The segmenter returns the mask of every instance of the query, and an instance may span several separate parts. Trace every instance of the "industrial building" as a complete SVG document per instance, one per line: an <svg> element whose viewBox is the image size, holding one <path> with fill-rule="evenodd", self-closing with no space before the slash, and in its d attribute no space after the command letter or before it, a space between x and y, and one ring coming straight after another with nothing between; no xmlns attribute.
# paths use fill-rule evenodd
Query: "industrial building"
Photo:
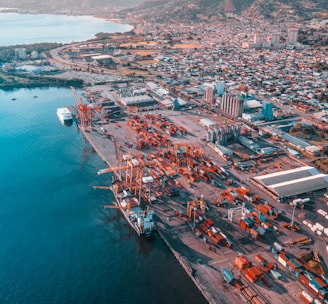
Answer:
<svg viewBox="0 0 328 304"><path fill-rule="evenodd" d="M320 173L316 168L308 166L299 167L299 168L283 171L282 171L255 177L251 178L259 185L269 191L272 195L276 197L280 200L285 198L292 197L311 192L324 189L328 187L328 175Z"/></svg>
<svg viewBox="0 0 328 304"><path fill-rule="evenodd" d="M241 117L244 109L244 103L243 99L239 96L230 95L228 94L224 94L222 98L221 104L220 107L222 111L232 116L233 117Z"/></svg>
<svg viewBox="0 0 328 304"><path fill-rule="evenodd" d="M293 44L297 43L298 39L298 29L296 28L290 28L288 31L287 43L290 44L294 45Z"/></svg>
<svg viewBox="0 0 328 304"><path fill-rule="evenodd" d="M241 126L239 125L227 125L224 127L219 127L212 125L211 129L208 130L207 137L207 142L215 143L215 142L219 145L225 146L230 142L236 142L240 136L240 130ZM202 119L203 122L200 122L204 125L205 120Z"/></svg>

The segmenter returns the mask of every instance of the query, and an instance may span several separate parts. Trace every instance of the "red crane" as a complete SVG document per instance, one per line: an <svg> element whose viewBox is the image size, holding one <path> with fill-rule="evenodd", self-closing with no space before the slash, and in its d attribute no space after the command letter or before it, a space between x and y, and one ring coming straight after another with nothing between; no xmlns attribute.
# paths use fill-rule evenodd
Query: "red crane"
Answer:
<svg viewBox="0 0 328 304"><path fill-rule="evenodd" d="M76 99L76 103L78 114L78 116L80 120L81 126L84 130L88 127L90 129L92 129L92 120L91 109L89 105L87 104L83 104L83 102L82 97L79 97L74 87L71 87L72 90L75 98Z"/></svg>

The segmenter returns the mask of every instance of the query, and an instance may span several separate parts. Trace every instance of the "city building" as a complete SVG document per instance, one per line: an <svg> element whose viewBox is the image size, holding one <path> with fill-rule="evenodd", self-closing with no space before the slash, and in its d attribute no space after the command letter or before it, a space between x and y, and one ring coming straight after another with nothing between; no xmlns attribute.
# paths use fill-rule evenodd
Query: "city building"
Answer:
<svg viewBox="0 0 328 304"><path fill-rule="evenodd" d="M254 44L258 45L262 45L264 41L264 35L262 34L258 34L258 33L254 35Z"/></svg>
<svg viewBox="0 0 328 304"><path fill-rule="evenodd" d="M16 48L15 51L15 58L18 59L26 59L26 49L24 48Z"/></svg>
<svg viewBox="0 0 328 304"><path fill-rule="evenodd" d="M267 121L271 121L273 118L273 104L271 103L263 102L262 105L262 112L264 116L264 119Z"/></svg>
<svg viewBox="0 0 328 304"><path fill-rule="evenodd" d="M279 44L280 42L280 33L272 33L271 38L271 44L274 45Z"/></svg>
<svg viewBox="0 0 328 304"><path fill-rule="evenodd" d="M294 28L290 28L288 31L287 42L287 44L291 44L292 45L297 43L298 39L298 29Z"/></svg>
<svg viewBox="0 0 328 304"><path fill-rule="evenodd" d="M214 91L213 87L209 86L211 87L209 87L205 90L205 94L204 96L206 103L211 104L213 103L214 99Z"/></svg>
<svg viewBox="0 0 328 304"><path fill-rule="evenodd" d="M225 86L223 82L220 82L216 83L215 87L216 93L218 96L222 96L224 94L225 90Z"/></svg>
<svg viewBox="0 0 328 304"><path fill-rule="evenodd" d="M224 94L220 105L221 110L226 113L234 117L241 117L244 109L244 102L242 98L241 97L228 94Z"/></svg>

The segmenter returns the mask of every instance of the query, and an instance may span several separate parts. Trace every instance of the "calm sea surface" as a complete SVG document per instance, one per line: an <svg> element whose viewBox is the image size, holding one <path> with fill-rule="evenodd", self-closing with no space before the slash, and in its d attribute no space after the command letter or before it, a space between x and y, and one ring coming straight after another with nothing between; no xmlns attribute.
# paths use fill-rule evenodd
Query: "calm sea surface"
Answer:
<svg viewBox="0 0 328 304"><path fill-rule="evenodd" d="M103 163L88 145L84 145L82 138L75 125L65 127L61 125L56 115L56 108L75 103L70 89L49 88L28 90L22 89L8 92L0 91L0 228L0 303L40 304L51 303L77 304L128 303L140 304L149 303L206 303L203 298L158 236L152 239L139 239L116 210L104 210L103 206L111 202L111 193L105 190L93 190L93 185L108 185L108 176L95 174L99 169L105 167Z"/></svg>
<svg viewBox="0 0 328 304"><path fill-rule="evenodd" d="M0 13L0 28L1 32L0 37L0 46L5 46L23 44L28 44L46 42L68 43L87 40L94 38L96 33L103 32L124 32L129 30L132 28L130 25L113 23L102 19L89 16L70 16L60 15L38 14Z"/></svg>

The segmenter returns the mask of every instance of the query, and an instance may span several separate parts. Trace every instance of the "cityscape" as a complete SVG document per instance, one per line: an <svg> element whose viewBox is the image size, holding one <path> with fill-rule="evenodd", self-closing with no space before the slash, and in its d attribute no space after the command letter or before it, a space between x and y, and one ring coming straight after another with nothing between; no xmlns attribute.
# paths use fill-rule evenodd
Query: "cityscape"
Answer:
<svg viewBox="0 0 328 304"><path fill-rule="evenodd" d="M328 20L328 8L325 2L304 1L274 2L225 0L221 1L194 1L187 3L176 1L150 1L143 3L126 3L126 7L100 8L84 0L82 10L70 9L69 14L90 14L116 22L133 25L129 31L121 33L97 33L94 39L66 44L19 45L2 47L0 82L1 89L35 85L50 86L60 83L72 90L72 103L56 112L63 126L75 124L86 140L104 162L104 168L99 168L98 175L107 175L111 185L94 185L95 190L112 190L114 197L112 204L104 206L106 215L112 209L118 209L139 237L150 238L158 234L208 303L328 303ZM29 8L23 1L18 8L8 9L20 13L45 13L68 14L68 8L49 7Z"/></svg>

